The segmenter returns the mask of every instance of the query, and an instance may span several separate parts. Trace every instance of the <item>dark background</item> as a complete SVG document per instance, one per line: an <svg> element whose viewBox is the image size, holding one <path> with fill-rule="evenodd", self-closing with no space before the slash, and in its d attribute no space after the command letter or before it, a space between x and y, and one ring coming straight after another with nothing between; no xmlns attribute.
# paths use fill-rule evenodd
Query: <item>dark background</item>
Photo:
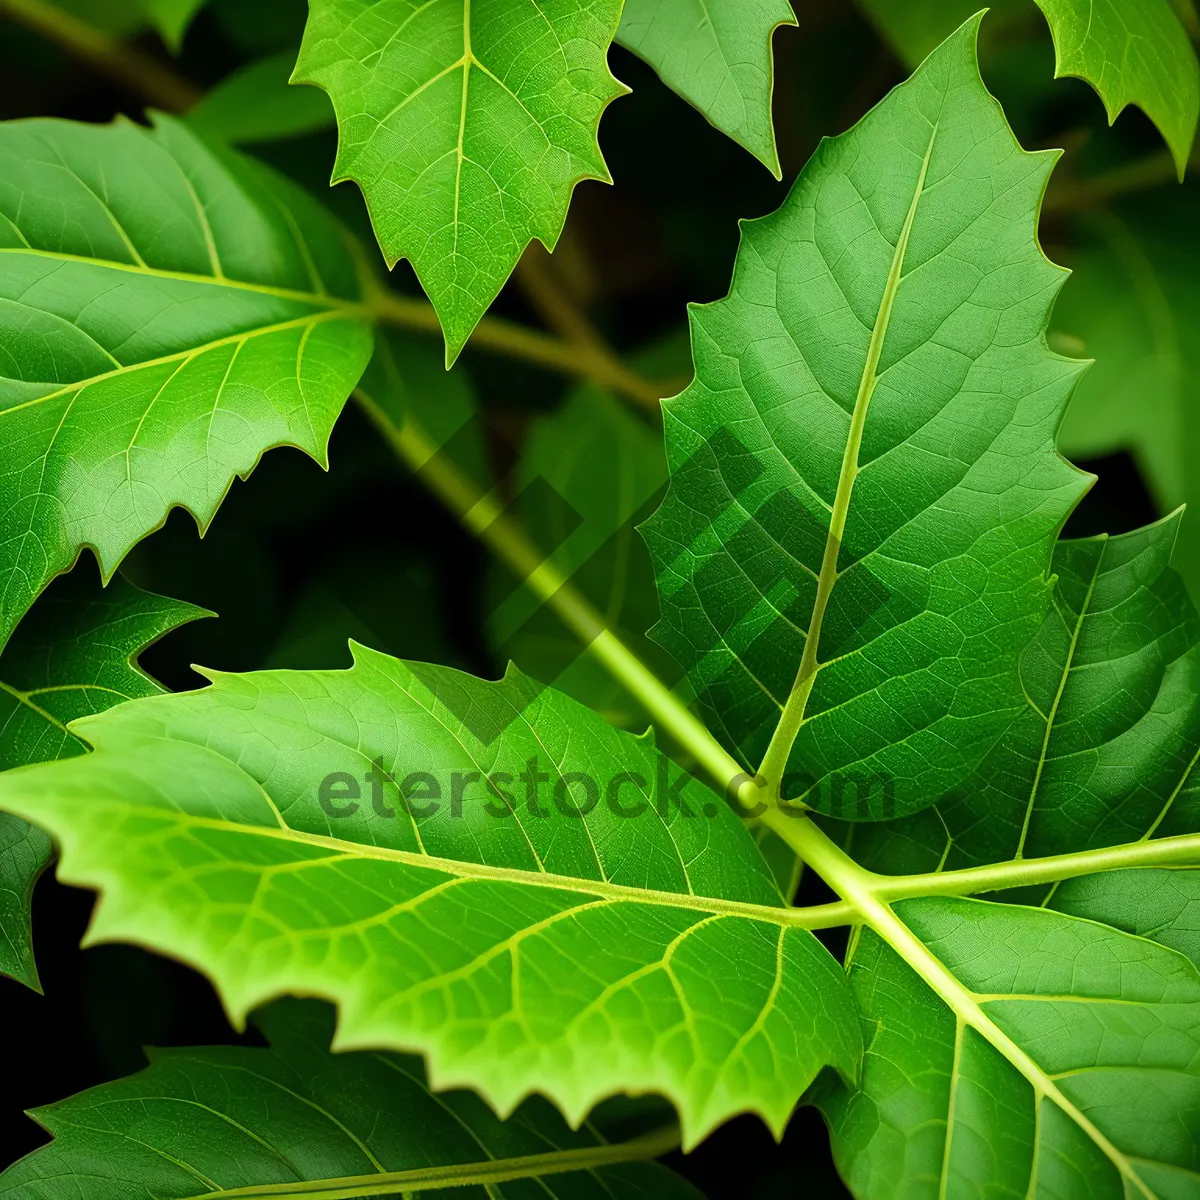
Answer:
<svg viewBox="0 0 1200 1200"><path fill-rule="evenodd" d="M347 635L407 657L445 660L489 676L498 672L479 629L486 610L483 552L394 460L356 409L348 407L333 436L328 474L294 450L273 451L249 480L237 483L202 542L189 515L178 511L128 559L126 574L142 586L210 608L220 616L173 633L142 659L162 683L177 689L198 685L189 663L241 671L268 665L316 668L348 665ZM849 0L809 0L799 6L800 29L776 33L776 123L785 178L782 184L659 83L643 63L614 46L610 64L634 92L611 105L600 134L616 186L585 183L577 191L562 250L573 295L619 351L631 352L681 328L686 302L716 299L726 292L737 241L737 220L774 210L821 135L844 131L908 72ZM144 1044L185 1045L234 1039L208 983L189 970L129 946L77 949L91 907L91 895L64 888L48 876L38 885L34 905L35 944L45 997L0 977L0 1010L5 1031L0 1166L46 1140L19 1112L140 1068ZM1110 132L1095 94L1075 80L1053 83L1051 43L1043 21L1024 32L1017 55L1006 45L984 55L985 74L1026 146L1069 145L1068 172L1155 151L1162 145L1148 121L1131 111ZM678 1166L712 1198L845 1195L832 1170L824 1126L812 1110L800 1110L781 1148L755 1118L736 1120ZM90 121L141 115L141 102L0 16L0 117L51 115ZM244 62L299 44L304 0L218 0L194 22L177 69L204 87ZM558 404L570 385L559 377L467 350L464 361L485 408L499 466L511 465L529 414ZM1158 516L1130 455L1120 453L1085 465L1100 479L1070 524L1073 533L1121 532ZM351 184L327 191L335 137L326 132L254 149L324 197L351 226L363 229L362 199ZM1069 251L1073 228L1064 219L1046 219L1042 237L1052 259ZM500 314L535 325L538 318L512 284L496 305ZM169 62L161 43L145 34L135 44ZM802 893L802 903L825 899L818 886ZM396 286L415 287L401 266ZM77 569L96 572L87 557Z"/></svg>

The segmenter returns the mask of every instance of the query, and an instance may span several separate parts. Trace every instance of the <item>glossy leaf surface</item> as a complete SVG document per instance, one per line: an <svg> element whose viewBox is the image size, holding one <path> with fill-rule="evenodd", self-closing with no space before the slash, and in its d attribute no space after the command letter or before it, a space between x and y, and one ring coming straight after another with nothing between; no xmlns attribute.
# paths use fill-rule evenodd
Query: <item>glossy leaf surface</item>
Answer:
<svg viewBox="0 0 1200 1200"><path fill-rule="evenodd" d="M606 57L620 13L620 0L486 0L441 0L379 4L364 0L314 0L293 81L322 86L332 99L341 132L333 182L352 179L363 189L377 237L389 266L407 257L439 315L451 363L534 237L552 250L563 227L571 192L581 179L609 179L596 137L601 112L623 90L608 70Z"/></svg>
<svg viewBox="0 0 1200 1200"><path fill-rule="evenodd" d="M132 546L163 523L172 507L185 507L204 529L236 477L248 474L268 448L291 444L323 462L330 429L370 355L371 333L358 302L360 285L344 234L308 196L251 161L208 147L182 124L161 116L151 131L123 121L104 127L38 119L0 127L0 430L6 450L0 469L0 646L50 579L71 567L84 547L93 549L107 578Z"/></svg>
<svg viewBox="0 0 1200 1200"><path fill-rule="evenodd" d="M132 939L193 964L211 976L235 1022L261 1001L286 991L326 997L340 1005L337 1048L388 1047L426 1053L434 1086L473 1086L503 1115L536 1088L576 1123L601 1098L618 1091L662 1093L677 1105L687 1145L736 1112L755 1111L780 1132L803 1089L823 1065L853 1076L859 1039L845 977L814 935L795 924L747 830L719 798L668 762L650 741L619 732L578 704L515 673L495 683L358 649L353 670L216 675L211 689L136 703L75 726L97 750L86 758L0 776L0 805L46 827L61 847L60 878L102 890L90 939Z"/></svg>

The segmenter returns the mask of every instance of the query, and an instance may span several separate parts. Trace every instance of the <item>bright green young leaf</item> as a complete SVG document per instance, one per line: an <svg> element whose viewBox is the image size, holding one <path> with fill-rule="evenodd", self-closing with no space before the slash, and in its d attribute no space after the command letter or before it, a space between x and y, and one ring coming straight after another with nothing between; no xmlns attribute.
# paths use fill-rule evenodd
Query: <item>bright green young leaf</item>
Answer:
<svg viewBox="0 0 1200 1200"><path fill-rule="evenodd" d="M65 728L75 718L101 712L122 700L156 694L160 689L137 665L137 656L160 636L206 613L192 605L143 592L118 576L102 591L81 570L57 582L28 614L0 656L0 770L82 754L87 746ZM38 989L30 937L29 904L33 886L51 857L47 835L16 817L0 813L0 972Z"/></svg>
<svg viewBox="0 0 1200 1200"><path fill-rule="evenodd" d="M1081 365L1048 352L1044 337L1049 309L1066 274L1043 256L1035 235L1039 200L1055 155L1022 151L980 79L975 55L976 19L964 26L846 135L822 143L778 213L745 225L729 298L691 312L697 382L664 406L671 485L664 505L644 528L658 571L662 618L653 635L683 664L716 732L750 768L768 751L787 795L826 810L875 819L925 807L966 779L1024 704L1013 650L1037 632L1048 598L1046 575L1057 530L1086 483L1054 450L1055 430Z"/></svg>
<svg viewBox="0 0 1200 1200"><path fill-rule="evenodd" d="M334 125L334 113L327 96L315 89L289 85L289 79L295 60L295 52L286 52L251 63L236 70L210 90L188 114L187 122L207 137L217 138L234 145L275 140L326 129Z"/></svg>
<svg viewBox="0 0 1200 1200"><path fill-rule="evenodd" d="M778 26L797 24L790 0L625 0L616 41L646 61L656 71L665 84L696 108L716 127L752 153L777 177L781 177L772 119L773 68L772 37Z"/></svg>
<svg viewBox="0 0 1200 1200"><path fill-rule="evenodd" d="M830 1124L838 1167L859 1200L920 1200L972 1196L1036 1200L1067 1197L1094 1200L1183 1200L1200 1192L1200 973L1182 954L1100 924L1038 909L944 898L905 901L898 915L956 977L959 992L953 1008L934 997L908 965L872 933L863 933L850 967L867 1043L860 1091L822 1085L817 1098Z"/></svg>
<svg viewBox="0 0 1200 1200"><path fill-rule="evenodd" d="M493 684L441 667L407 663L358 647L351 671L217 675L208 690L129 704L74 727L96 750L86 757L0 775L0 806L46 827L61 848L60 878L101 890L90 940L132 940L190 963L211 977L235 1023L267 998L288 992L328 998L339 1004L338 1049L385 1047L425 1053L434 1087L473 1086L503 1115L537 1089L576 1123L603 1097L621 1091L660 1093L677 1105L686 1146L735 1113L753 1110L780 1134L801 1092L824 1065L853 1077L860 1044L848 988L839 965L783 904L769 869L733 811L643 739L616 730L577 703L514 672Z"/></svg>
<svg viewBox="0 0 1200 1200"><path fill-rule="evenodd" d="M203 530L236 477L248 475L267 448L292 444L323 462L330 429L370 355L371 333L359 304L359 282L345 236L312 200L256 163L204 144L181 123L159 116L152 131L121 121L103 128L41 119L0 125L0 435L6 448L0 480L0 646L49 580L72 566L85 546L93 549L107 578L133 544L161 525L175 505L189 509Z"/></svg>
<svg viewBox="0 0 1200 1200"><path fill-rule="evenodd" d="M1139 106L1157 126L1172 152L1182 179L1200 115L1200 65L1187 33L1170 0L1036 0L1050 27L1056 51L1056 77L1071 76L1083 79L1093 87L1103 100L1110 124L1128 104ZM859 0L867 12L910 65L915 65L977 7L976 0ZM995 6L1004 17L1017 12L1018 4L1004 0Z"/></svg>
<svg viewBox="0 0 1200 1200"><path fill-rule="evenodd" d="M596 139L599 120L606 105L625 90L609 73L606 57L620 14L620 0L504 0L472 9L470 0L402 0L385 6L365 0L313 0L293 81L324 87L333 101L340 132L334 182L353 178L363 190L378 240L389 265L407 257L437 311L445 336L448 362L452 362L534 237L552 250L563 227L571 192L582 179L610 179Z"/></svg>
<svg viewBox="0 0 1200 1200"><path fill-rule="evenodd" d="M217 1047L150 1051L151 1065L136 1075L101 1086L31 1113L56 1139L0 1174L0 1196L8 1200L43 1200L69 1192L73 1200L127 1200L132 1194L166 1200L234 1198L406 1196L455 1188L453 1194L516 1200L529 1195L527 1180L536 1180L536 1195L569 1200L699 1200L694 1188L665 1168L643 1161L672 1147L669 1132L620 1145L607 1144L590 1126L573 1132L545 1101L531 1099L503 1123L471 1092L430 1093L419 1059L380 1053L332 1054L328 1049L333 1023L329 1010L313 1002L279 1002L255 1016L271 1048Z"/></svg>
<svg viewBox="0 0 1200 1200"><path fill-rule="evenodd" d="M1053 561L1057 579L1054 604L1039 633L1022 655L1021 676L1028 702L1025 711L968 786L929 812L886 826L864 828L855 834L855 855L874 868L890 873L960 867L1083 850L1157 836L1194 832L1200 817L1200 792L1196 770L1200 752L1200 617L1170 563L1180 512L1149 527L1123 536L1061 541Z"/></svg>

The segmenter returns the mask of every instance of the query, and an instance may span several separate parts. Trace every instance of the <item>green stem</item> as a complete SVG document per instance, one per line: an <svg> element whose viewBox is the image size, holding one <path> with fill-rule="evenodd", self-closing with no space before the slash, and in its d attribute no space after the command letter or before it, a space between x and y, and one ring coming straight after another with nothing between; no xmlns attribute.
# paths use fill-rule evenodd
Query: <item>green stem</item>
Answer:
<svg viewBox="0 0 1200 1200"><path fill-rule="evenodd" d="M605 377L612 388L657 415L664 389L650 383L624 365L611 347L576 304L557 276L549 253L537 241L530 243L518 264L515 277L545 323L560 336L565 344L574 348L579 361L588 364L588 374L595 378Z"/></svg>
<svg viewBox="0 0 1200 1200"><path fill-rule="evenodd" d="M151 57L94 28L78 18L42 0L0 0L0 13L56 45L66 53L157 108L174 113L184 113L199 100L202 94L194 85Z"/></svg>
<svg viewBox="0 0 1200 1200"><path fill-rule="evenodd" d="M685 747L721 788L736 794L753 782L703 725L608 627L602 615L534 545L493 496L482 494L410 417L400 428L380 405L360 387L356 394L359 404L399 456L464 524L542 600L551 606L562 621L618 681L643 703L661 728Z"/></svg>
<svg viewBox="0 0 1200 1200"><path fill-rule="evenodd" d="M872 907L908 898L933 895L968 895L1117 869L1200 863L1200 834L954 871L902 876L882 876L861 867L808 818L751 779L709 731L608 627L602 615L539 550L493 495L486 495L457 468L411 417L399 427L378 402L360 387L357 402L397 454L451 512L546 603L613 676L640 700L659 726L685 747L717 787L752 811L842 897L842 902L803 909L805 927L818 928L860 923L866 914L859 899L870 896Z"/></svg>
<svg viewBox="0 0 1200 1200"><path fill-rule="evenodd" d="M909 238L923 191L936 133L936 125L929 141L906 217L896 245L871 335L845 445L817 583L817 591L795 680L758 772L760 784L772 797L780 795L782 782L793 746L804 721L807 704L821 666L818 656L823 619L839 574L838 565L854 485L860 469L859 458L868 410L878 379L877 373L901 276Z"/></svg>
<svg viewBox="0 0 1200 1200"><path fill-rule="evenodd" d="M590 1171L607 1165L653 1160L680 1147L679 1127L671 1126L632 1141L480 1162L421 1168L335 1179L248 1186L205 1193L195 1200L356 1200L363 1197L386 1196L483 1185L491 1195L491 1185L577 1171Z"/></svg>
<svg viewBox="0 0 1200 1200"><path fill-rule="evenodd" d="M582 378L589 378L644 407L656 410L667 389L641 377L627 368L614 357L596 354L547 334L497 317L488 316L481 320L470 337L469 344L474 349L490 351L531 362L555 372ZM436 335L442 331L433 307L426 301L400 295L376 286L368 296L368 305L373 316L383 322Z"/></svg>
<svg viewBox="0 0 1200 1200"><path fill-rule="evenodd" d="M932 895L967 895L1059 881L1088 874L1132 868L1200 866L1200 835L1182 835L1151 841L1144 840L1105 848L945 872L903 876L875 876L872 885L874 895L889 901Z"/></svg>

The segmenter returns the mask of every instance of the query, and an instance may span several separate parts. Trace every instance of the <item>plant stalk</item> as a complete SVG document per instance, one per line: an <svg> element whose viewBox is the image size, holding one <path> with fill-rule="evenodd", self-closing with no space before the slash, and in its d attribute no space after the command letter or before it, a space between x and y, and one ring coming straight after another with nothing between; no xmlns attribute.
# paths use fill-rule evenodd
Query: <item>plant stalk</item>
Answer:
<svg viewBox="0 0 1200 1200"><path fill-rule="evenodd" d="M660 727L689 750L720 787L735 794L754 784L741 767L712 736L703 724L608 627L603 616L536 547L516 522L507 516L494 496L482 494L411 418L398 428L383 408L360 387L356 394L360 406L396 452L453 514L551 608L607 670L651 711Z"/></svg>
<svg viewBox="0 0 1200 1200"><path fill-rule="evenodd" d="M490 351L531 362L557 373L591 379L643 407L657 406L666 389L635 374L614 357L596 355L543 332L498 317L484 316L471 335L468 345L473 349ZM369 295L368 306L372 315L381 322L440 336L441 328L433 307L426 301L410 297L376 286Z"/></svg>
<svg viewBox="0 0 1200 1200"><path fill-rule="evenodd" d="M201 99L202 92L187 80L153 58L98 30L73 15L42 0L0 0L0 14L20 24L57 46L66 53L133 94L143 98L154 107L173 113L184 113Z"/></svg>

